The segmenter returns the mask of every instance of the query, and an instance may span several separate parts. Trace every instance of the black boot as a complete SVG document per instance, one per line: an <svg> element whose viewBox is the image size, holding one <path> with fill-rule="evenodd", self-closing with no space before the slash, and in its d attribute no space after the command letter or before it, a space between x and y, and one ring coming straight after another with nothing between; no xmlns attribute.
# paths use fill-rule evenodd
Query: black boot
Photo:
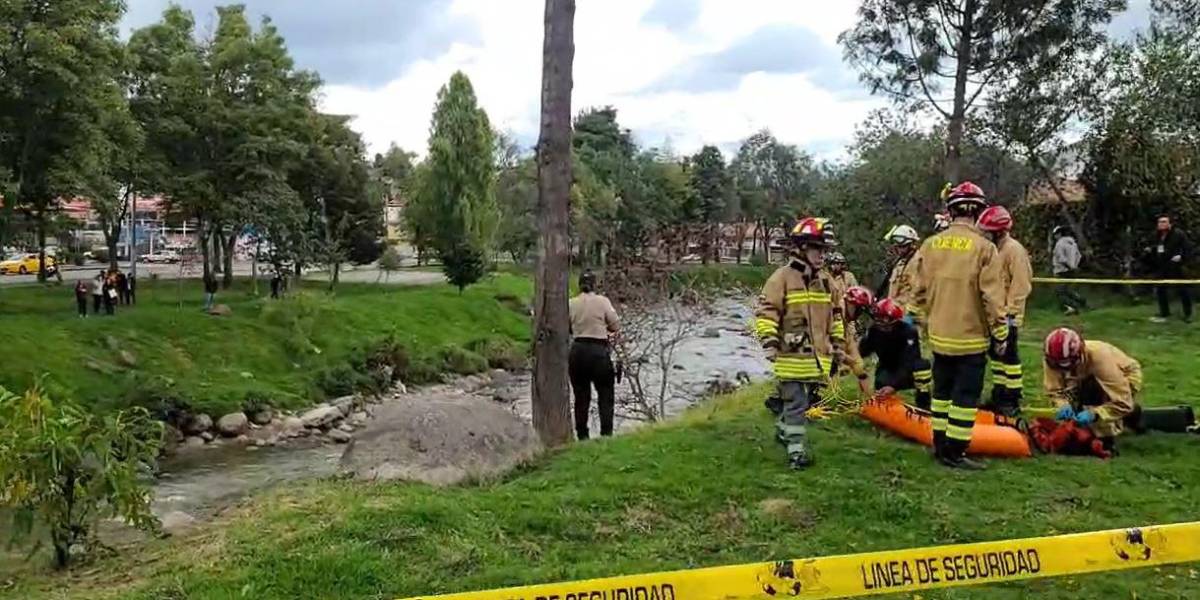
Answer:
<svg viewBox="0 0 1200 600"><path fill-rule="evenodd" d="M957 440L948 439L943 446L943 450L939 459L942 464L948 467L956 469L976 471L981 471L986 469L986 465L981 462L977 461L966 456L967 443Z"/></svg>
<svg viewBox="0 0 1200 600"><path fill-rule="evenodd" d="M934 431L933 436L932 455L935 460L940 460L944 453L944 449L947 438L945 431Z"/></svg>
<svg viewBox="0 0 1200 600"><path fill-rule="evenodd" d="M802 446L797 450L789 453L789 467L794 470L803 470L810 466L814 463L814 459L806 446Z"/></svg>

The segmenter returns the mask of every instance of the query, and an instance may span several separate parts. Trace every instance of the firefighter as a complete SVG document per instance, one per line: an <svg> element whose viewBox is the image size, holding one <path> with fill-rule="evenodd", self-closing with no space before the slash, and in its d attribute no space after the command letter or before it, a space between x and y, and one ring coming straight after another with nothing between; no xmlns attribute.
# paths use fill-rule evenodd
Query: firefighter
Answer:
<svg viewBox="0 0 1200 600"><path fill-rule="evenodd" d="M574 395L574 414L577 437L580 441L589 439L589 417L592 388L596 389L600 422L601 436L606 437L613 435L614 424L616 371L611 357L610 338L619 331L619 321L616 311L608 298L596 293L596 275L590 271L584 271L579 278L580 294L569 302L569 316L573 341L569 355L569 376Z"/></svg>
<svg viewBox="0 0 1200 600"><path fill-rule="evenodd" d="M906 310L906 320L913 324L915 314L912 296L913 278L919 258L917 254L920 242L919 236L913 227L903 224L892 227L884 238L889 244L889 255L894 259L886 282L886 287L877 291L876 297L890 297Z"/></svg>
<svg viewBox="0 0 1200 600"><path fill-rule="evenodd" d="M986 236L991 238L997 247L1000 264L1000 277L1004 292L1004 306L1009 331L1005 354L992 356L993 385L991 402L994 412L1014 418L1019 411L1022 395L1023 372L1018 352L1018 331L1022 327L1027 299L1031 293L1033 272L1029 254L1022 244L1010 235L1014 220L1008 210L999 205L983 210L976 225Z"/></svg>
<svg viewBox="0 0 1200 600"><path fill-rule="evenodd" d="M840 252L834 251L828 253L827 258L830 273L834 281L844 293L850 289L859 285L856 277L854 273L848 270L848 262L845 256Z"/></svg>
<svg viewBox="0 0 1200 600"><path fill-rule="evenodd" d="M874 380L874 396L880 399L888 397L900 390L913 389L917 406L926 410L930 410L930 387L933 373L929 361L922 357L919 335L915 327L903 321L904 311L893 299L885 298L875 303L871 310L873 323L858 344L858 351L864 358L873 354L878 357Z"/></svg>
<svg viewBox="0 0 1200 600"><path fill-rule="evenodd" d="M1143 387L1142 370L1138 362L1113 345L1097 340L1084 341L1080 334L1070 328L1059 328L1049 334L1044 343L1044 391L1057 407L1056 421L1073 420L1077 425L1086 426L1103 442L1106 449L1112 451L1115 437L1123 431L1126 419L1138 411L1137 399Z"/></svg>
<svg viewBox="0 0 1200 600"><path fill-rule="evenodd" d="M860 318L870 314L874 301L874 297L870 290L862 286L854 286L847 289L844 295L844 307L846 363L849 370L857 379L860 391L865 399L870 397L873 393L865 367L865 361L859 349L859 343L858 331L862 330L859 324Z"/></svg>
<svg viewBox="0 0 1200 600"><path fill-rule="evenodd" d="M953 221L947 230L926 240L921 248L914 288L915 303L924 315L933 352L933 383L931 407L935 456L942 464L952 468L983 469L984 465L966 457L983 385L989 348L997 355L1005 354L1008 328L1004 305L1004 290L1000 280L1000 263L995 245L981 235L975 227L978 216L988 206L983 191L973 183L965 182L952 189L945 203Z"/></svg>
<svg viewBox="0 0 1200 600"><path fill-rule="evenodd" d="M813 218L804 218L791 230L792 253L789 264L776 270L765 284L756 309L756 331L773 366L783 404L777 425L777 439L786 445L789 465L798 471L813 464L813 455L807 439L807 409L819 402L821 389L843 360L845 332L841 302L833 297L834 284L828 272L823 269L827 250L837 242L826 232L825 221Z"/></svg>

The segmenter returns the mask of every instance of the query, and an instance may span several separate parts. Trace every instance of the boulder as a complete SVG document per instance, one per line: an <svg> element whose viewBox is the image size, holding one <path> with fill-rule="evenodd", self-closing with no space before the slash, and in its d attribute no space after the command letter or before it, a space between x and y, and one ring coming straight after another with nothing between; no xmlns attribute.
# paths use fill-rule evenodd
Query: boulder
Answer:
<svg viewBox="0 0 1200 600"><path fill-rule="evenodd" d="M337 408L343 417L351 415L356 404L357 398L353 396L346 396L335 400L330 403L333 407Z"/></svg>
<svg viewBox="0 0 1200 600"><path fill-rule="evenodd" d="M203 447L205 444L205 440L198 436L190 436L185 439L183 445L187 448L194 448Z"/></svg>
<svg viewBox="0 0 1200 600"><path fill-rule="evenodd" d="M211 431L205 431L201 433L199 437L205 442L208 443L214 441L215 437Z"/></svg>
<svg viewBox="0 0 1200 600"><path fill-rule="evenodd" d="M223 317L232 315L232 309L228 305L222 304L217 304L209 309L208 314L212 316L219 316Z"/></svg>
<svg viewBox="0 0 1200 600"><path fill-rule="evenodd" d="M347 433L352 433L356 430L354 426L346 422L342 422L336 429Z"/></svg>
<svg viewBox="0 0 1200 600"><path fill-rule="evenodd" d="M353 438L349 433L339 429L333 429L328 434L329 439L338 444L345 444L350 442Z"/></svg>
<svg viewBox="0 0 1200 600"><path fill-rule="evenodd" d="M196 518L188 514L181 511L172 511L162 516L160 520L162 529L164 532L172 535L186 532L196 526L197 522Z"/></svg>
<svg viewBox="0 0 1200 600"><path fill-rule="evenodd" d="M225 415L218 420L217 425L217 429L220 434L225 437L237 437L246 433L249 428L249 420L245 413L238 412Z"/></svg>
<svg viewBox="0 0 1200 600"><path fill-rule="evenodd" d="M281 434L289 438L293 438L300 437L305 431L305 426L303 421L301 418L293 416L289 416L282 421Z"/></svg>
<svg viewBox="0 0 1200 600"><path fill-rule="evenodd" d="M496 387L500 387L510 385L514 379L514 375L502 369L494 369L490 374L492 385Z"/></svg>
<svg viewBox="0 0 1200 600"><path fill-rule="evenodd" d="M701 337L706 338L720 338L720 329L713 327L709 327L704 330Z"/></svg>
<svg viewBox="0 0 1200 600"><path fill-rule="evenodd" d="M505 407L483 398L449 394L427 398L418 403L395 403L381 406L375 419L358 434L342 456L341 470L363 480L408 480L443 486L456 484L468 479L497 477L535 457L541 450L540 442L531 427Z"/></svg>
<svg viewBox="0 0 1200 600"><path fill-rule="evenodd" d="M203 414L191 415L183 421L182 431L187 435L198 435L213 428L213 420L209 415Z"/></svg>
<svg viewBox="0 0 1200 600"><path fill-rule="evenodd" d="M300 418L304 426L311 429L328 427L343 417L343 413L338 408L327 405L321 405L306 412Z"/></svg>
<svg viewBox="0 0 1200 600"><path fill-rule="evenodd" d="M359 411L351 414L349 418L349 424L356 427L360 427L364 426L368 423L369 419L368 413L364 411Z"/></svg>
<svg viewBox="0 0 1200 600"><path fill-rule="evenodd" d="M394 395L408 395L408 390L406 386L403 382L396 382L393 387Z"/></svg>
<svg viewBox="0 0 1200 600"><path fill-rule="evenodd" d="M271 423L274 417L274 411L270 408L263 408L249 414L249 419L251 423L262 426L265 426Z"/></svg>

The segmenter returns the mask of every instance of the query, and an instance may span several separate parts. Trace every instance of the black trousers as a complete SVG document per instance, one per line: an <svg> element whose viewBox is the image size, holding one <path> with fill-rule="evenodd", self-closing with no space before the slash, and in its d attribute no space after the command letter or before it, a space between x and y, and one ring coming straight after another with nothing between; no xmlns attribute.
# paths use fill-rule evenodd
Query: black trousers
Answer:
<svg viewBox="0 0 1200 600"><path fill-rule="evenodd" d="M931 410L935 445L945 443L947 450L959 456L965 453L970 441L974 424L976 409L983 391L987 362L986 353L957 356L948 356L935 353L933 364L933 395Z"/></svg>
<svg viewBox="0 0 1200 600"><path fill-rule="evenodd" d="M103 295L93 295L93 312L98 315L101 310L103 299Z"/></svg>
<svg viewBox="0 0 1200 600"><path fill-rule="evenodd" d="M579 440L589 439L589 417L592 387L596 389L600 419L601 435L607 437L613 435L615 402L615 370L611 359L609 346L606 341L578 338L572 345L569 356L569 375L574 395L574 412L576 431Z"/></svg>
<svg viewBox="0 0 1200 600"><path fill-rule="evenodd" d="M1023 393L1023 370L1019 355L1018 344L1018 328L1010 327L1005 351L1003 355L990 354L993 383L991 401L994 409L1003 414L1013 417L1020 405Z"/></svg>
<svg viewBox="0 0 1200 600"><path fill-rule="evenodd" d="M1071 309L1078 310L1087 307L1086 299L1079 294L1071 284L1058 284L1056 291L1060 303L1064 309ZM1055 278L1073 278L1076 271L1067 271L1055 274Z"/></svg>
<svg viewBox="0 0 1200 600"><path fill-rule="evenodd" d="M80 316L86 316L88 311L88 304L86 295L76 297L77 303L77 311Z"/></svg>
<svg viewBox="0 0 1200 600"><path fill-rule="evenodd" d="M1184 318L1190 319L1193 314L1193 304L1190 287L1186 285L1181 285L1169 286L1164 285L1160 286L1156 286L1156 292L1159 308L1159 312L1160 316L1165 318L1170 316L1169 289L1171 286L1177 288L1177 293L1182 304L1183 314Z"/></svg>

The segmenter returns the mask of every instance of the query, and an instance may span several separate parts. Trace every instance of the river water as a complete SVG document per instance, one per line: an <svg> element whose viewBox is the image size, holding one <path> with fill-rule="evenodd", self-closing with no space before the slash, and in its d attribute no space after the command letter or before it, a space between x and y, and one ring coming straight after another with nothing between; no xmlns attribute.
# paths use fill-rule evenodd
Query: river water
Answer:
<svg viewBox="0 0 1200 600"><path fill-rule="evenodd" d="M304 438L279 447L248 448L232 445L208 447L187 452L165 462L154 486L153 511L171 528L190 525L194 519L203 520L254 492L282 483L330 476L336 473L344 446L321 445ZM694 334L682 340L675 348L675 364L669 369L670 392L665 407L665 419L675 416L711 393L714 389L734 385L739 378L760 379L769 374L769 366L749 332L751 313L746 303L727 299L713 303L693 327ZM492 376L474 376L438 386L414 390L403 397L405 402L419 402L422 397L442 397L455 394L471 394L506 404L522 419L531 419L530 378L528 373L499 373ZM621 414L629 411L618 410L617 429L619 433L635 429L646 421ZM644 373L648 387L655 387L660 373ZM618 389L618 404L629 395L627 380Z"/></svg>

